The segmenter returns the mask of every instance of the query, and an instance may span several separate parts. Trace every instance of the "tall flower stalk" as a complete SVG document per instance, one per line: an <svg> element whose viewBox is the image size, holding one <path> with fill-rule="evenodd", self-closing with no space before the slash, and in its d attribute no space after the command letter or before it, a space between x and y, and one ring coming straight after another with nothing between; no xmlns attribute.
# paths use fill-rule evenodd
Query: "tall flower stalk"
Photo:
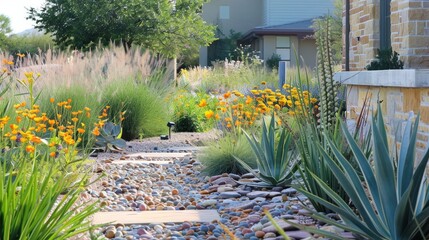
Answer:
<svg viewBox="0 0 429 240"><path fill-rule="evenodd" d="M329 17L324 21L319 21L319 28L325 28L325 31L317 31L316 34L317 54L318 66L318 71L320 94L320 126L323 128L330 128L335 125L336 119L336 115L339 109L338 96L337 98L338 90L338 84L336 84L333 78L333 58L331 44L331 26L330 19Z"/></svg>

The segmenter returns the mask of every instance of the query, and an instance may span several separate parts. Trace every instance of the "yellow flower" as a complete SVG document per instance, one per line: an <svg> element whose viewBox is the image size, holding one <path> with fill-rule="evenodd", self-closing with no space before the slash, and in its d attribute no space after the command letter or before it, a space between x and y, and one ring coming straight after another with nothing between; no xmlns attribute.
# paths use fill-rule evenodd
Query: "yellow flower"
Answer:
<svg viewBox="0 0 429 240"><path fill-rule="evenodd" d="M261 84L262 85L266 85L267 84L266 81L262 81Z"/></svg>
<svg viewBox="0 0 429 240"><path fill-rule="evenodd" d="M30 145L27 145L25 149L26 149L27 152L32 153L36 150L35 149L34 146Z"/></svg>
<svg viewBox="0 0 429 240"><path fill-rule="evenodd" d="M2 60L3 64L8 65L12 65L15 63L12 61L7 60L9 59L4 59Z"/></svg>
<svg viewBox="0 0 429 240"><path fill-rule="evenodd" d="M42 142L40 138L36 136L32 136L31 138L31 142L38 144Z"/></svg>
<svg viewBox="0 0 429 240"><path fill-rule="evenodd" d="M207 106L207 101L204 99L202 99L198 105L199 107L203 107Z"/></svg>
<svg viewBox="0 0 429 240"><path fill-rule="evenodd" d="M15 124L11 124L10 126L11 130L15 130L19 129L19 126Z"/></svg>
<svg viewBox="0 0 429 240"><path fill-rule="evenodd" d="M227 93L223 93L225 94L223 95L225 99L229 98L231 96L231 92L228 91Z"/></svg>
<svg viewBox="0 0 429 240"><path fill-rule="evenodd" d="M24 72L25 77L28 78L33 78L33 72Z"/></svg>
<svg viewBox="0 0 429 240"><path fill-rule="evenodd" d="M95 136L99 136L100 134L99 128L97 127L96 126L92 132Z"/></svg>
<svg viewBox="0 0 429 240"><path fill-rule="evenodd" d="M42 121L42 117L35 117L33 120L37 123L41 121Z"/></svg>
<svg viewBox="0 0 429 240"><path fill-rule="evenodd" d="M254 89L250 91L252 92L251 93L256 96L260 94L259 90Z"/></svg>
<svg viewBox="0 0 429 240"><path fill-rule="evenodd" d="M205 116L208 120L209 119L214 116L214 112L211 110L207 110L209 111L205 111Z"/></svg>

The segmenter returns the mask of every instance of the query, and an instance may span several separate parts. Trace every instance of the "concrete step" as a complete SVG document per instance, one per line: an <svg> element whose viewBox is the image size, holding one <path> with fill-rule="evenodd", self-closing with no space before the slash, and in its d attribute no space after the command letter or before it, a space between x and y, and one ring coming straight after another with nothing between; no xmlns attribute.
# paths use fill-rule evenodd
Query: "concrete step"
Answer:
<svg viewBox="0 0 429 240"><path fill-rule="evenodd" d="M99 212L94 215L92 220L93 224L102 224L113 223L111 224L121 223L125 225L139 224L160 223L179 223L187 221L192 222L207 222L209 223L215 220L220 221L220 216L216 210L166 210L164 211L130 211L108 212Z"/></svg>

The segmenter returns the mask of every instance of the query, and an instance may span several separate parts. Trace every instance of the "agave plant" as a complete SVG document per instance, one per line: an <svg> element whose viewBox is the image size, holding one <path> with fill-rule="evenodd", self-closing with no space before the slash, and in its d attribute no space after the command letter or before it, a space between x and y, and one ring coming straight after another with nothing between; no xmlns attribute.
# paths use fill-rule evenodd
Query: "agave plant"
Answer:
<svg viewBox="0 0 429 240"><path fill-rule="evenodd" d="M283 186L290 185L297 168L297 158L292 149L291 151L292 139L291 134L281 127L280 138L276 139L276 127L275 118L273 114L270 123L268 127L264 118L262 124L262 134L260 142L253 133L251 137L247 132L243 131L247 138L256 157L257 168L257 172L242 160L236 157L234 158L246 169L263 182L252 185L259 186Z"/></svg>
<svg viewBox="0 0 429 240"><path fill-rule="evenodd" d="M100 132L100 135L97 136L95 144L99 147L103 147L106 152L108 149L113 150L120 150L126 148L126 144L125 140L121 139L122 131L122 129L120 125L115 125L115 124L111 122L106 122Z"/></svg>
<svg viewBox="0 0 429 240"><path fill-rule="evenodd" d="M425 171L429 157L429 151L427 151L420 162L414 170L416 139L418 129L419 115L413 126L411 119L407 122L399 151L396 158L390 156L387 137L381 110L372 120L373 153L370 159L366 156L347 129L346 125L342 123L342 130L358 164L360 171L353 168L349 161L341 153L332 140L328 140L330 149L319 148L328 165L350 198L353 208L336 193L336 189L333 189L316 176L312 176L317 180L320 186L330 198L334 200L335 204L329 202L307 191L300 189L304 194L335 212L341 217L342 222L336 222L321 214L314 212L314 217L322 221L336 226L368 239L429 239L429 186ZM337 239L339 238L321 230L302 227L311 232L315 232ZM331 150L336 159L331 158L327 151Z"/></svg>

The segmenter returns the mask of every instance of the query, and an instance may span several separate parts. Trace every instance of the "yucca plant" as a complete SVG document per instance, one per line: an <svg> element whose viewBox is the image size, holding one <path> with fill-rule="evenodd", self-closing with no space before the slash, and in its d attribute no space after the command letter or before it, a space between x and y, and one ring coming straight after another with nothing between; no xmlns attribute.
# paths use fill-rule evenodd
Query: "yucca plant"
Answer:
<svg viewBox="0 0 429 240"><path fill-rule="evenodd" d="M243 130L243 131L247 138L256 157L257 167L258 171L256 171L250 167L247 163L240 159L235 157L241 165L263 182L252 184L258 186L283 186L290 185L292 181L297 168L298 159L292 147L292 137L290 133L286 131L286 128L282 128L276 129L275 115L273 114L268 127L264 118L262 122L262 129L261 140L258 140L254 133L251 136ZM280 136L277 140L277 131L280 131Z"/></svg>
<svg viewBox="0 0 429 240"><path fill-rule="evenodd" d="M8 168L5 163L0 165L0 239L5 240L17 240L26 239L31 240L66 239L88 231L92 228L89 223L88 218L97 211L96 202L92 203L82 203L80 199L81 194L84 190L83 186L84 182L88 180L88 175L83 173L82 167L77 169L81 176L77 180L74 173L69 174L61 171L61 164L59 162L46 161L42 159L33 159L33 161L22 160L13 168Z"/></svg>
<svg viewBox="0 0 429 240"><path fill-rule="evenodd" d="M392 240L401 239L429 239L429 186L425 171L429 158L429 151L427 151L418 165L414 170L416 140L418 131L419 115L414 124L408 119L404 132L399 153L393 158L389 153L389 145L381 110L372 120L373 154L368 158L348 130L346 124L342 124L342 130L358 164L359 170L355 169L331 140L328 138L329 150L323 149L319 143L319 149L329 167L351 200L352 206L343 200L332 187L313 174L319 185L324 191L335 203L331 203L320 197L303 189L298 189L310 198L337 213L343 221L337 222L315 211L313 217L324 222L341 228L368 239L387 239ZM320 233L333 238L339 238L331 234L314 229L304 227L307 231ZM327 151L332 151L335 157L331 157Z"/></svg>

